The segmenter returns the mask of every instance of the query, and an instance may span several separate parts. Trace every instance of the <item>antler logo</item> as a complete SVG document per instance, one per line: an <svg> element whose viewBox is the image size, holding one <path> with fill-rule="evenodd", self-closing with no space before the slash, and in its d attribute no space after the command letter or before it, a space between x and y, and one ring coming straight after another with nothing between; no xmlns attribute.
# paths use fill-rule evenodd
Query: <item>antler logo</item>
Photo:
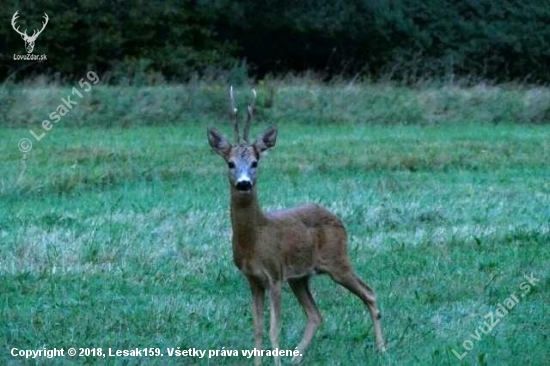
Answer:
<svg viewBox="0 0 550 366"><path fill-rule="evenodd" d="M42 23L43 25L41 30L34 30L32 36L28 36L26 33L27 29L23 32L19 31L19 25L16 29L16 20L18 17L18 11L16 11L12 18L11 24L13 28L16 32L20 34L25 43L26 52L30 54L33 51L35 42L37 38L47 25L49 19L47 14L45 12L45 22Z"/></svg>

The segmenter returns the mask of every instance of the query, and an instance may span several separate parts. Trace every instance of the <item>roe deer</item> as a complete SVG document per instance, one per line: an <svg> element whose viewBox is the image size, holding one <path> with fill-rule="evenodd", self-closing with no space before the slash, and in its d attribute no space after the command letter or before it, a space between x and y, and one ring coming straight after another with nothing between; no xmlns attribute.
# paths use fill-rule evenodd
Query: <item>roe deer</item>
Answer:
<svg viewBox="0 0 550 366"><path fill-rule="evenodd" d="M309 280L312 275L325 274L360 298L368 308L373 322L378 351L386 351L380 324L380 313L377 307L375 292L354 273L347 252L347 233L341 221L332 213L316 204L309 204L289 209L263 213L258 202L256 170L261 153L275 145L278 130L274 127L269 128L250 145L248 137L256 95L254 89L252 101L248 108L247 118L242 141L239 136L237 115L231 86L230 92L231 110L234 126L235 144L231 144L225 136L213 128L207 130L208 141L213 150L223 157L227 164L231 199L230 209L232 229L232 245L234 262L247 279L251 288L255 347L258 351L262 349L264 294L267 289L270 302L270 339L273 350L279 347L278 338L281 309L281 289L284 281L288 281L292 291L307 315L307 324L301 341L297 347L299 354L292 359L293 363L299 362L323 319L309 290ZM255 365L261 364L261 357L256 354ZM275 364L280 365L280 358L275 355Z"/></svg>

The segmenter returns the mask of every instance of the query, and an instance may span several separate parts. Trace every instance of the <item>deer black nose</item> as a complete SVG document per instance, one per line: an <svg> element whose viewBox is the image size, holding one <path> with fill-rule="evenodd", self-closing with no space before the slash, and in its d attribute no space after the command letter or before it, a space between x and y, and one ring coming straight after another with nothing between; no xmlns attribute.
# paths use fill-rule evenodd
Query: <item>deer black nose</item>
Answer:
<svg viewBox="0 0 550 366"><path fill-rule="evenodd" d="M238 181L236 185L237 190L242 191L247 191L251 189L252 188L252 184L251 181L247 180L241 180L243 181Z"/></svg>

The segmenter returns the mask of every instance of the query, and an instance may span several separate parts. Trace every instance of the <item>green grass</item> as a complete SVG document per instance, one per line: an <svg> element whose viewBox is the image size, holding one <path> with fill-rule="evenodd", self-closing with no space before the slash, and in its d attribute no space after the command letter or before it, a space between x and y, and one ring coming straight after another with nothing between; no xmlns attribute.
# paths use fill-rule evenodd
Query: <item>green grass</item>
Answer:
<svg viewBox="0 0 550 366"><path fill-rule="evenodd" d="M341 106L351 92L345 88L316 86L328 104L299 107L307 95L291 83L278 86L274 107L260 116L254 134L275 121L280 129L277 146L260 162L260 200L266 211L313 201L327 207L343 219L350 235L349 251L358 274L377 291L388 352L381 356L374 351L372 323L361 301L323 276L312 280L313 292L325 320L304 359L303 365L548 364L550 281L550 125L514 124L514 108L502 110L499 124L486 123L479 115L495 116L496 105L467 108L458 96L479 93L474 89L458 89L448 101L453 118L436 121L426 117L425 104L415 124L405 124L404 113L412 113L396 101L397 123L361 123L358 99ZM182 115L153 127L131 107L126 112L127 123L108 128L106 119L118 102L89 94L101 100L96 110L74 109L38 142L24 160L16 142L30 133L56 104L45 103L28 124L4 122L0 147L0 307L0 363L33 364L10 356L11 349L100 347L106 350L160 347L165 358L56 358L55 363L86 362L173 364L253 364L243 358L167 358L167 347L243 350L253 347L249 289L232 262L225 165L208 147L205 130L210 123L230 133L226 120L214 118L223 112L197 109L192 120ZM518 289L527 273L541 279L489 334L482 335L462 362L451 351L463 352L462 345L483 321L486 314ZM283 349L293 349L300 339L306 319L289 289L285 286L280 344ZM429 91L370 86L353 86L359 96L381 95L388 100L421 100ZM159 98L170 89L148 90L149 94L167 106L149 106L148 114L161 114L176 101ZM384 103L368 109L369 99L362 104L366 115L390 115L392 106ZM514 93L520 101L533 91L493 89L493 93ZM58 100L65 94L55 87L47 91ZM16 102L29 90L14 90ZM196 106L216 103L207 99ZM269 346L266 328L264 348Z"/></svg>

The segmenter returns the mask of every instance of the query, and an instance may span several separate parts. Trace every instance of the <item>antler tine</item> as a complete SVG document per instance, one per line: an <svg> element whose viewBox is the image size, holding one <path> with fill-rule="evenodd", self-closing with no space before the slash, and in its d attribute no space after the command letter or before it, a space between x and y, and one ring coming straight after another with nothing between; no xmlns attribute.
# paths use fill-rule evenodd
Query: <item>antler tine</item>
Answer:
<svg viewBox="0 0 550 366"><path fill-rule="evenodd" d="M254 107L257 96L257 93L255 89L252 89L252 92L253 96L249 105L248 104L247 116L247 120L245 126L243 135L246 142L249 142L249 132L252 119L253 115Z"/></svg>
<svg viewBox="0 0 550 366"><path fill-rule="evenodd" d="M237 107L236 109L233 93L233 88L234 87L230 86L230 98L231 118L233 119L235 143L238 144L240 143L239 129L238 124L237 111Z"/></svg>
<svg viewBox="0 0 550 366"><path fill-rule="evenodd" d="M13 29L18 33L21 35L25 35L26 37L26 29L24 33L20 31L19 32L19 27L18 25L16 29L16 20L18 19L19 15L18 16L18 11L16 11L12 18L11 24Z"/></svg>
<svg viewBox="0 0 550 366"><path fill-rule="evenodd" d="M29 38L37 37L45 28L47 24L49 19L46 13L45 12L45 16L42 18L45 18L45 22L42 22L43 25L41 30L34 30L33 35Z"/></svg>
<svg viewBox="0 0 550 366"><path fill-rule="evenodd" d="M49 19L48 15L45 12L45 16L42 18L45 18L45 22L42 23L43 25L42 29L40 31L39 30L37 35L41 33L43 31L47 24Z"/></svg>

